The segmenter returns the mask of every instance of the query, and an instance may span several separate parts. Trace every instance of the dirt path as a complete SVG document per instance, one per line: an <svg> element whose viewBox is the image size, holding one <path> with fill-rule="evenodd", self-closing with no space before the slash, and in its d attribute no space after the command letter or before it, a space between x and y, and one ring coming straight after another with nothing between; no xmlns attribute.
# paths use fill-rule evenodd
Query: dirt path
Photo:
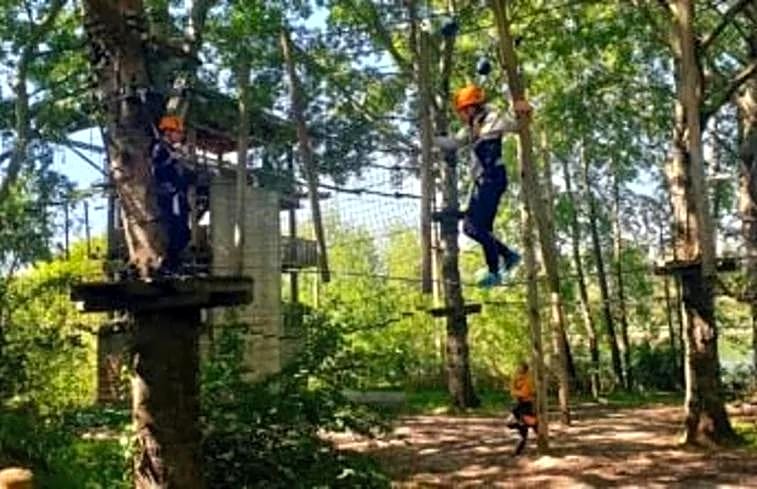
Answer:
<svg viewBox="0 0 757 489"><path fill-rule="evenodd" d="M757 488L757 453L738 450L711 452L685 450L677 445L681 415L681 409L670 407L616 410L593 408L582 409L578 412L573 426L565 429L556 423L551 424L552 446L549 455L538 455L532 439L524 456L515 459L511 455L516 438L505 426L503 418L485 417L422 416L405 417L398 421L393 433L378 440L368 440L348 435L339 435L333 438L341 448L361 451L377 458L399 488L431 487L582 488L622 487L657 488L680 487L693 488Z"/></svg>

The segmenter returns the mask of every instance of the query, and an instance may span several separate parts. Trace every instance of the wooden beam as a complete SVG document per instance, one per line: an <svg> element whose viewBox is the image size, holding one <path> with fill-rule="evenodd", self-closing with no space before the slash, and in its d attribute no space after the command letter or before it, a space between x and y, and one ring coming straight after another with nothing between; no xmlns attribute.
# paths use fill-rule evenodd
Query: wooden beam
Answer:
<svg viewBox="0 0 757 489"><path fill-rule="evenodd" d="M151 311L193 307L200 308L207 308L238 305L250 303L253 299L253 280L246 278L208 277L200 278L173 278L161 279L149 282L140 280L113 282L99 282L82 284L74 286L71 295L73 301L82 303L83 310L87 312L103 312L119 310L138 311Z"/></svg>
<svg viewBox="0 0 757 489"><path fill-rule="evenodd" d="M653 271L655 275L660 276L675 274L684 272L701 266L701 259L685 261L686 260L673 259L669 260L663 260L656 263ZM721 257L716 259L716 267L718 272L728 273L737 271L739 269L737 257Z"/></svg>
<svg viewBox="0 0 757 489"><path fill-rule="evenodd" d="M439 308L434 308L427 310L431 315L436 318L447 317L455 313L455 307L441 307ZM476 314L482 311L482 304L467 304L463 306L463 311L465 315Z"/></svg>

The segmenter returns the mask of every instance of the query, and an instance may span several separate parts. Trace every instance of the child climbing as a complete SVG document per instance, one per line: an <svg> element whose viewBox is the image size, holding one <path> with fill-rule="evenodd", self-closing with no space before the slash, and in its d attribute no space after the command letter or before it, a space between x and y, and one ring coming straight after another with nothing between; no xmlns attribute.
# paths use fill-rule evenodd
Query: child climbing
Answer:
<svg viewBox="0 0 757 489"><path fill-rule="evenodd" d="M477 284L482 287L491 287L502 283L504 277L520 262L520 255L496 238L493 233L493 226L500 200L507 188L508 181L506 170L502 161L502 140L504 133L517 132L530 115L532 108L526 100L515 101L514 107L516 116L515 120L505 114L500 114L487 104L484 90L478 86L471 84L459 90L455 95L454 102L455 109L465 125L454 137L436 137L436 143L443 151L455 151L464 146L471 146L471 178L473 185L463 223L463 232L482 246L487 267L477 272Z"/></svg>
<svg viewBox="0 0 757 489"><path fill-rule="evenodd" d="M173 274L178 273L181 263L181 254L190 242L188 190L192 180L191 174L181 161L177 152L178 146L184 141L184 124L181 118L174 116L165 116L160 120L155 140L152 147L152 155L153 169L158 190L158 204L168 241L165 259L160 269L162 273Z"/></svg>
<svg viewBox="0 0 757 489"><path fill-rule="evenodd" d="M525 362L521 362L511 382L510 391L512 398L517 402L512 411L512 418L508 421L507 426L518 431L520 439L514 452L516 456L521 454L526 446L529 428L533 429L535 433L538 428L538 424L534 409L535 392L533 380L529 371L529 365Z"/></svg>

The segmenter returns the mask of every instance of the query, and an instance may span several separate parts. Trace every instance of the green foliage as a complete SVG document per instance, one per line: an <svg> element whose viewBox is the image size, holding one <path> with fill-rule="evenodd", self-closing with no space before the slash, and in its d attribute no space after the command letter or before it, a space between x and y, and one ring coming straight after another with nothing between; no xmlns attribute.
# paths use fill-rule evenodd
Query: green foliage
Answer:
<svg viewBox="0 0 757 489"><path fill-rule="evenodd" d="M225 326L203 370L204 467L208 486L237 488L268 487L388 487L388 482L373 463L356 455L335 451L328 442L319 437L319 430L351 430L368 434L381 425L379 417L364 408L349 403L340 392L351 374L350 358L343 350L343 328L314 311L302 315L306 341L300 355L282 373L252 385L244 381L242 366L242 344L233 324Z"/></svg>
<svg viewBox="0 0 757 489"><path fill-rule="evenodd" d="M61 257L49 262L40 262L9 284L6 292L5 325L5 343L1 352L4 361L0 366L0 390L16 404L30 404L42 412L54 412L74 406L87 404L93 399L94 391L95 334L101 318L96 315L80 314L70 299L70 286L85 277L93 278L100 275L101 263L87 257L85 243L77 243L72 247L70 259Z"/></svg>
<svg viewBox="0 0 757 489"><path fill-rule="evenodd" d="M69 416L43 417L26 412L0 411L0 466L13 465L28 467L33 471L38 488L45 489L123 489L131 487L128 452L119 440L118 432L126 429L122 417L115 418L106 411L101 415L95 412L90 413L86 427L91 430L109 425L110 431L99 434L93 430L85 437L85 425L78 426L79 414Z"/></svg>
<svg viewBox="0 0 757 489"><path fill-rule="evenodd" d="M422 414L437 414L452 413L453 411L449 403L449 395L446 391L440 390L428 390L420 389L408 393L408 401L406 406L402 409L403 414L409 414L413 415ZM496 390L486 389L479 389L477 392L481 400L482 404L477 408L470 410L466 410L465 414L470 415L500 416L509 410L513 402L508 392L503 389Z"/></svg>
<svg viewBox="0 0 757 489"><path fill-rule="evenodd" d="M672 350L667 346L653 346L648 343L643 343L635 347L632 353L632 361L635 378L639 388L646 391L676 391L682 384L682 380L676 374L679 370L676 365L679 360L678 353Z"/></svg>

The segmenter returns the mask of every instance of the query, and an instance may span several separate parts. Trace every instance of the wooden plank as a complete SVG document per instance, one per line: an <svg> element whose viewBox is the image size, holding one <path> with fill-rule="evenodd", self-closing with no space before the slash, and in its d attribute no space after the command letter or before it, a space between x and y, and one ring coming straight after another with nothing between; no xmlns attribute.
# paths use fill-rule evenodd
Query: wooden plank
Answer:
<svg viewBox="0 0 757 489"><path fill-rule="evenodd" d="M116 282L100 282L81 284L73 287L71 297L73 301L81 302L83 310L89 312L101 312L117 310L148 311L193 307L206 308L247 304L253 301L253 280L246 278L224 277L193 277L191 278L167 278L149 282L136 280Z"/></svg>
<svg viewBox="0 0 757 489"><path fill-rule="evenodd" d="M442 307L438 308L434 308L427 310L432 316L437 318L451 316L454 312L454 308L450 307ZM463 311L465 315L474 314L480 313L482 309L482 304L467 304L463 306Z"/></svg>
<svg viewBox="0 0 757 489"><path fill-rule="evenodd" d="M672 259L674 260L666 260L657 262L654 267L653 274L660 276L681 273L701 266L701 259L686 261ZM716 267L718 272L728 273L737 271L739 267L737 258L733 257L721 257L716 259Z"/></svg>

